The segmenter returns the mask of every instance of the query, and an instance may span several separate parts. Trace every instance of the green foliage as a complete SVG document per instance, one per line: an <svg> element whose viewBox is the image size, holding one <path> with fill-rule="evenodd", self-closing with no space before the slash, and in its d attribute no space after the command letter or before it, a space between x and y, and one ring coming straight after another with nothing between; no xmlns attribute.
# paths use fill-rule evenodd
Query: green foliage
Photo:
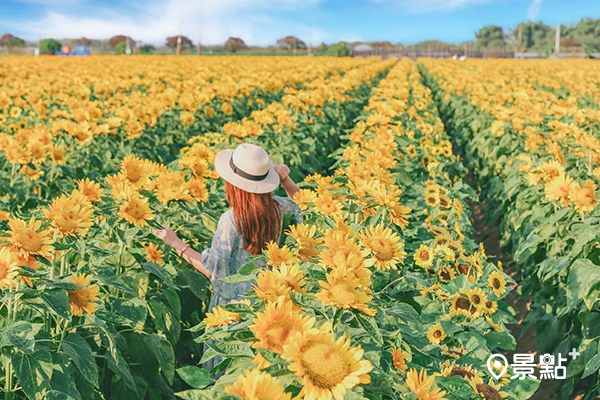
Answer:
<svg viewBox="0 0 600 400"><path fill-rule="evenodd" d="M40 42L40 53L43 54L53 54L61 50L62 46L62 44L58 41L54 39L45 39Z"/></svg>
<svg viewBox="0 0 600 400"><path fill-rule="evenodd" d="M116 44L115 49L115 54L120 55L126 54L126 50L127 46L125 42L120 42Z"/></svg>
<svg viewBox="0 0 600 400"><path fill-rule="evenodd" d="M505 45L505 41L503 32L503 28L499 26L492 25L481 28L476 34L476 43L481 46L486 47L501 47Z"/></svg>
<svg viewBox="0 0 600 400"><path fill-rule="evenodd" d="M329 47L326 54L332 56L340 57L344 57L349 56L350 52L349 46L344 42L340 42Z"/></svg>
<svg viewBox="0 0 600 400"><path fill-rule="evenodd" d="M139 52L142 54L151 54L155 53L156 49L155 46L148 44L146 45L144 45L139 48Z"/></svg>

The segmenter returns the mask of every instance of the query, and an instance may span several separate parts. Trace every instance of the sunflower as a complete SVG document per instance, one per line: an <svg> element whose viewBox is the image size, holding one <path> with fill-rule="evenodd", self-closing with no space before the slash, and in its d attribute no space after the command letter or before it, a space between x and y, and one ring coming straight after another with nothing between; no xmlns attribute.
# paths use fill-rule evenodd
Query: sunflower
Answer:
<svg viewBox="0 0 600 400"><path fill-rule="evenodd" d="M364 350L359 346L352 348L350 339L343 336L335 340L331 333L332 324L327 322L318 329L313 327L306 334L296 333L291 339L289 343L283 347L282 359L290 362L288 368L298 376L303 386L299 396L306 399L320 400L343 399L347 390L351 389L359 384L368 384L371 380L369 374L373 368L371 362L367 360L362 360Z"/></svg>
<svg viewBox="0 0 600 400"><path fill-rule="evenodd" d="M406 382L409 388L416 396L418 400L444 400L446 392L438 388L433 387L435 380L434 376L428 376L424 368L419 372L413 368L408 371L406 378Z"/></svg>
<svg viewBox="0 0 600 400"><path fill-rule="evenodd" d="M74 284L81 287L82 289L68 290L68 296L71 309L71 313L75 316L82 316L84 311L88 314L92 314L96 311L98 298L99 289L97 285L89 285L91 277L84 274L73 274Z"/></svg>
<svg viewBox="0 0 600 400"><path fill-rule="evenodd" d="M193 199L190 193L186 187L186 183L184 173L181 171L165 171L160 173L156 180L154 180L156 197L163 205L168 205L169 202L174 201L192 201Z"/></svg>
<svg viewBox="0 0 600 400"><path fill-rule="evenodd" d="M545 188L545 192L546 198L550 201L558 200L565 206L569 205L570 200L569 195L573 187L574 183L573 179L569 176L565 174L561 174L548 182Z"/></svg>
<svg viewBox="0 0 600 400"><path fill-rule="evenodd" d="M343 212L343 207L342 203L334 198L330 192L325 192L319 195L315 203L316 210L322 214L329 216L332 216L340 214Z"/></svg>
<svg viewBox="0 0 600 400"><path fill-rule="evenodd" d="M439 279L443 282L447 282L453 280L456 276L455 270L448 266L444 266L439 270L438 275Z"/></svg>
<svg viewBox="0 0 600 400"><path fill-rule="evenodd" d="M448 360L441 364L440 365L440 375L447 377L455 376L459 376L466 380L483 375L471 365L460 365L453 361Z"/></svg>
<svg viewBox="0 0 600 400"><path fill-rule="evenodd" d="M378 225L370 228L362 235L361 242L366 249L363 255L366 256L371 255L372 257L366 261L368 266L375 265L376 268L380 270L396 269L398 263L402 263L406 254L404 251L404 244L400 241L400 237L389 228Z"/></svg>
<svg viewBox="0 0 600 400"><path fill-rule="evenodd" d="M295 193L293 197L294 202L298 205L301 210L307 210L309 206L308 205L316 202L317 198L317 193L309 189L301 189Z"/></svg>
<svg viewBox="0 0 600 400"><path fill-rule="evenodd" d="M247 370L242 374L239 375L235 383L225 388L226 393L239 396L242 400L291 400L291 394L285 392L284 386L275 378L266 372L255 369L253 370Z"/></svg>
<svg viewBox="0 0 600 400"><path fill-rule="evenodd" d="M488 278L488 286L493 290L494 294L498 297L502 296L506 291L506 281L503 274L498 271L494 271Z"/></svg>
<svg viewBox="0 0 600 400"><path fill-rule="evenodd" d="M291 226L288 235L295 239L298 247L297 252L297 256L302 260L306 260L310 261L313 257L319 256L319 251L316 247L323 242L322 238L316 238L317 229L315 225L301 224Z"/></svg>
<svg viewBox="0 0 600 400"><path fill-rule="evenodd" d="M10 218L11 214L9 212L3 211L0 210L0 221L8 221Z"/></svg>
<svg viewBox="0 0 600 400"><path fill-rule="evenodd" d="M150 172L148 168L148 164L138 157L131 155L127 155L123 160L121 166L120 175L125 178L126 181L133 185L138 189L144 188L144 187L148 182L150 178Z"/></svg>
<svg viewBox="0 0 600 400"><path fill-rule="evenodd" d="M433 265L434 257L434 253L433 249L423 244L421 244L419 248L415 252L413 258L416 264L424 269L428 269Z"/></svg>
<svg viewBox="0 0 600 400"><path fill-rule="evenodd" d="M412 209L401 205L394 205L389 207L390 214L389 217L391 222L401 228L404 228L408 226L408 217Z"/></svg>
<svg viewBox="0 0 600 400"><path fill-rule="evenodd" d="M577 182L573 185L569 194L569 197L573 202L577 211L582 213L591 211L595 208L598 203L596 198L595 191L594 183L592 181L588 181L581 187Z"/></svg>
<svg viewBox="0 0 600 400"><path fill-rule="evenodd" d="M470 290L469 290L465 293L467 294L472 305L475 309L477 311L481 311L484 307L486 302L488 301L487 296L480 288L475 288Z"/></svg>
<svg viewBox="0 0 600 400"><path fill-rule="evenodd" d="M159 249L157 245L153 243L148 243L148 245L144 247L146 254L146 258L151 262L158 264L162 264L164 255L163 251Z"/></svg>
<svg viewBox="0 0 600 400"><path fill-rule="evenodd" d="M493 301L487 300L484 305L483 310L486 314L493 314L497 311L498 307L498 303L495 301Z"/></svg>
<svg viewBox="0 0 600 400"><path fill-rule="evenodd" d="M333 270L327 274L327 282L319 281L322 290L314 296L327 306L332 305L339 308L346 309L354 309L371 316L375 315L377 311L375 309L369 308L367 304L372 300L372 296L366 293L359 279L351 273L346 272L345 268Z"/></svg>
<svg viewBox="0 0 600 400"><path fill-rule="evenodd" d="M5 238L12 244L22 257L26 257L38 255L46 258L50 258L53 249L52 244L52 239L50 230L40 230L42 222L35 219L34 216L28 222L15 218L9 218L10 237Z"/></svg>
<svg viewBox="0 0 600 400"><path fill-rule="evenodd" d="M15 279L18 274L18 263L12 251L8 247L0 248L0 290L9 287L13 286L15 283Z"/></svg>
<svg viewBox="0 0 600 400"><path fill-rule="evenodd" d="M89 178L85 178L78 181L77 182L79 190L83 195L87 197L90 202L94 203L99 202L103 193L103 189L101 187L99 183L91 181Z"/></svg>
<svg viewBox="0 0 600 400"><path fill-rule="evenodd" d="M289 339L297 332L304 334L315 324L315 318L303 315L302 311L289 300L281 296L277 301L272 302L268 302L263 312L258 312L253 320L253 324L249 328L254 335L257 341L253 345L254 348L263 348L281 354L283 350L283 346L289 343Z"/></svg>
<svg viewBox="0 0 600 400"><path fill-rule="evenodd" d="M508 393L501 391L501 386L498 384L494 384L491 379L486 385L481 376L474 376L473 378L467 379L474 390L480 397L486 400L501 400L506 398L509 396Z"/></svg>
<svg viewBox="0 0 600 400"><path fill-rule="evenodd" d="M69 236L74 236L78 235L85 236L93 224L93 207L87 197L77 190L74 190L70 196L63 195L53 200L50 206L43 211L45 217L50 220L56 232L60 237Z"/></svg>
<svg viewBox="0 0 600 400"><path fill-rule="evenodd" d="M437 323L429 328L428 331L427 336L430 342L436 344L440 344L446 337L446 335L443 328L440 323Z"/></svg>
<svg viewBox="0 0 600 400"><path fill-rule="evenodd" d="M469 297L459 293L456 293L451 303L450 310L452 316L457 315L461 315L468 316L477 311L472 305Z"/></svg>
<svg viewBox="0 0 600 400"><path fill-rule="evenodd" d="M180 115L180 123L181 121L182 125L189 126L193 124L196 118L195 118L194 114L193 114L189 112L182 112Z"/></svg>
<svg viewBox="0 0 600 400"><path fill-rule="evenodd" d="M286 264L293 264L293 255L291 251L286 244L281 248L277 243L273 242L268 242L265 250L267 257L267 264L277 267Z"/></svg>
<svg viewBox="0 0 600 400"><path fill-rule="evenodd" d="M186 183L186 188L194 199L199 202L209 202L209 192L207 188L206 183L204 179L198 178L193 178Z"/></svg>
<svg viewBox="0 0 600 400"><path fill-rule="evenodd" d="M147 200L140 195L132 195L120 208L119 215L128 222L138 227L144 226L148 224L148 220L152 220L154 217L152 210L151 210Z"/></svg>
<svg viewBox="0 0 600 400"><path fill-rule="evenodd" d="M322 250L319 256L321 263L330 268L334 268L341 263L345 263L352 255L358 256L362 261L363 257L362 252L360 247L352 237L347 232L336 230L330 230L325 234L323 243L326 248Z"/></svg>
<svg viewBox="0 0 600 400"><path fill-rule="evenodd" d="M266 269L260 272L257 277L256 282L253 288L258 297L264 300L274 301L281 296L289 297L290 290L301 293L306 293L306 290L302 288L305 284L304 279L304 273L298 264L283 264L278 268L270 269Z"/></svg>
<svg viewBox="0 0 600 400"><path fill-rule="evenodd" d="M206 313L206 315L203 321L206 325L207 328L225 326L231 323L239 321L239 314L232 312L228 311L221 307L214 307L211 312Z"/></svg>
<svg viewBox="0 0 600 400"><path fill-rule="evenodd" d="M406 354L403 350L395 348L392 351L392 361L394 366L399 372L403 372L406 371L407 367L406 362Z"/></svg>

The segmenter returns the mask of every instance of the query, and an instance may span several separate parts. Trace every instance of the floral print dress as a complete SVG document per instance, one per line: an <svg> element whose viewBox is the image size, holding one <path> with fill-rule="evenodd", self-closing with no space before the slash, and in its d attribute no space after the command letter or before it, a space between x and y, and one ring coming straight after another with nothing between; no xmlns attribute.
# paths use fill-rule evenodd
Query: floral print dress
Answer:
<svg viewBox="0 0 600 400"><path fill-rule="evenodd" d="M212 296L209 305L209 312L214 307L235 302L242 300L243 296L251 287L252 282L233 284L225 283L220 279L235 274L246 263L251 255L245 248L243 238L236 228L233 210L230 208L220 216L217 228L210 247L202 252L202 262L211 274ZM284 215L292 213L296 221L300 222L299 208L290 198L274 196L274 200L280 204Z"/></svg>

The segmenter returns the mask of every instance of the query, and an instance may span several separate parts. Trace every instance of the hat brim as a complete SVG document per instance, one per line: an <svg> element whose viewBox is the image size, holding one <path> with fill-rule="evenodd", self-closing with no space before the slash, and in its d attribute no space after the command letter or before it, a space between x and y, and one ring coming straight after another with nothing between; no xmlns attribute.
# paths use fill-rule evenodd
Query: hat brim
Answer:
<svg viewBox="0 0 600 400"><path fill-rule="evenodd" d="M248 192L258 194L270 193L277 189L280 183L280 178L274 168L274 164L270 162L269 170L266 177L262 180L258 181L249 180L238 175L230 168L230 160L233 155L234 149L227 149L219 152L215 158L215 168L217 172L224 180L241 189Z"/></svg>

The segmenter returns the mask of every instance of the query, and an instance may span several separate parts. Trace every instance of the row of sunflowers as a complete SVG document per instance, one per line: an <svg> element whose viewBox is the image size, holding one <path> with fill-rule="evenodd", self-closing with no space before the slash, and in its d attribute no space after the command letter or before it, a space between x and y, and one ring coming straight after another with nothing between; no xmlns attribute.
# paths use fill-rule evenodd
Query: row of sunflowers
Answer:
<svg viewBox="0 0 600 400"><path fill-rule="evenodd" d="M237 275L229 277L227 282L255 282L243 301L213 309L202 322L191 329L208 348L200 360L201 365L215 365L210 372L194 365L177 370L193 388L176 394L183 399L286 399L299 398L315 400L346 399L522 399L530 397L540 382L528 379L492 378L485 366L490 353L515 347L515 340L504 324L515 322L504 299L514 282L503 272L501 263L490 263L483 247L474 241L465 198L475 195L462 179L465 170L454 153L429 89L424 86L416 64L406 59L397 63L375 89L338 157L333 175L317 173L307 176L295 200L302 210L303 222L288 228L281 244L272 243L263 255L244 266Z"/></svg>
<svg viewBox="0 0 600 400"><path fill-rule="evenodd" d="M69 108L91 107L91 101L111 115L122 106L119 91L98 90L105 98L86 92L87 78L94 82L91 91L103 81L84 69L81 80L72 78L67 85L56 81L34 102L36 87L24 87L27 78L6 86L0 149L1 178L9 190L2 194L0 265L0 348L3 357L0 381L6 398L59 399L106 398L170 398L187 383L174 370L183 365L196 365L204 351L194 340L195 334L187 329L201 323L209 296L209 281L156 244L152 229L162 223L174 224L199 248L209 245L217 217L227 206L211 162L217 149L243 140L264 143L276 157L284 157L289 150L308 169L318 146L324 149L335 146L339 138L331 133L351 128L353 119L370 97L370 86L379 80L394 62L377 60L323 60L324 68L315 63L316 74L297 61L294 69L308 72L275 87L270 74L264 73L264 94L254 92L234 100L212 99L210 104L188 111L183 108L183 92L193 92L175 84L178 100L156 107L157 121L146 120L140 137L131 137L122 122L112 133L95 132L92 140L78 142L71 129L54 129L55 124L77 123L78 118ZM129 77L136 82L115 85L133 97L141 82L157 78L147 69L144 75L137 65L137 74ZM290 150L274 146L289 137L313 139ZM250 135L233 134L232 124L257 127ZM40 75L53 66L49 59L35 60ZM55 145L72 139L60 158L53 157ZM243 57L239 62L262 64L262 58ZM46 114L39 114L33 105L48 103ZM108 68L120 58L98 58ZM60 101L69 94L80 96L79 103L72 97L68 105ZM159 144L164 139L177 145L167 150ZM45 172L37 176L27 174L28 168ZM264 106L273 113L253 114ZM262 67L278 71L278 63L273 63ZM225 104L241 107L231 114ZM64 110L65 115L53 116L56 109ZM100 69L99 74L105 79L111 75ZM328 165L321 160L312 170ZM215 76L199 84L203 86L215 80ZM282 93L269 94L266 89L278 90ZM243 101L257 106L243 108ZM195 119L190 125L187 113ZM85 116L95 122L93 113ZM24 158L13 156L20 151ZM21 107L21 114L12 111Z"/></svg>
<svg viewBox="0 0 600 400"><path fill-rule="evenodd" d="M192 59L176 60L159 68L160 59L115 61L109 57L89 61L59 60L55 62L9 58L2 60L0 103L0 147L8 160L1 166L5 172L0 178L3 187L18 188L10 191L0 204L0 211L17 208L26 211L64 191L76 180L86 178L98 180L108 174L117 172L124 157L131 154L165 164L171 163L190 137L201 132L217 132L221 138L224 127L249 115L253 111L278 102L285 93L326 86L349 70L370 64L373 60L343 60L327 59L302 63L277 58L264 60L243 58L231 60L217 58L199 63ZM215 79L225 68L230 73L226 78ZM13 84L14 76L21 78Z"/></svg>
<svg viewBox="0 0 600 400"><path fill-rule="evenodd" d="M484 195L496 213L492 215L491 224L500 224L504 248L512 254L520 279L523 296L532 295L531 309L525 321L525 327L535 326L538 352L566 353L575 346L582 355L568 364L567 379L562 388L562 398L572 398L574 391L585 391L590 399L597 395L600 378L600 208L597 201L600 182L600 66L593 61L563 60L550 63L541 61L497 61L473 60L461 64L443 61L424 60L422 64L429 84L433 88L444 119Z"/></svg>

